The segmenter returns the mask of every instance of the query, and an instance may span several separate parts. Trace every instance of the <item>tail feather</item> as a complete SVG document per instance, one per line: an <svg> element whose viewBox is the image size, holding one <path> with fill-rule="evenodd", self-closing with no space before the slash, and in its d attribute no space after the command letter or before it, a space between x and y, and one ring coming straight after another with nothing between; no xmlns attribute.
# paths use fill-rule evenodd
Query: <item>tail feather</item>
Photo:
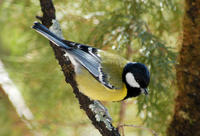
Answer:
<svg viewBox="0 0 200 136"><path fill-rule="evenodd" d="M63 40L50 31L50 30L43 25L38 22L35 22L33 26L31 27L34 29L39 33L45 37L58 46L68 49L71 49L71 47L67 46L63 41Z"/></svg>

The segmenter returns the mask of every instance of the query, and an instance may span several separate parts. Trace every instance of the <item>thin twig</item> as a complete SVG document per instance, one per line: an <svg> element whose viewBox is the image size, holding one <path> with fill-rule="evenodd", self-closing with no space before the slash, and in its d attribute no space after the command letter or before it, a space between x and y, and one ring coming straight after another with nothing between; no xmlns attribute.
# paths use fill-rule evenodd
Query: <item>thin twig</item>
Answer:
<svg viewBox="0 0 200 136"><path fill-rule="evenodd" d="M124 129L124 127L121 127L119 124L118 129L120 130L121 128L121 132L122 136L125 136Z"/></svg>
<svg viewBox="0 0 200 136"><path fill-rule="evenodd" d="M119 119L118 126L119 128L120 124L123 124L125 116L126 108L126 101L122 101L120 106Z"/></svg>
<svg viewBox="0 0 200 136"><path fill-rule="evenodd" d="M158 136L158 135L153 129L142 126L132 125L122 124L118 126L118 130L119 129L121 128L123 132L124 126L125 127L131 127L143 129L150 131L154 136ZM124 136L124 135L122 132L122 136Z"/></svg>

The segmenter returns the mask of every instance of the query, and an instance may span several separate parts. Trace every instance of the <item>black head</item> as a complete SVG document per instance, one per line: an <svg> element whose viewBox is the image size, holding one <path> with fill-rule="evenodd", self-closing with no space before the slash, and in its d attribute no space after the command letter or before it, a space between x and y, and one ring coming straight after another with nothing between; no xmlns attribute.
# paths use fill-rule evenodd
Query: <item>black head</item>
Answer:
<svg viewBox="0 0 200 136"><path fill-rule="evenodd" d="M140 63L136 63L130 62L132 63L127 63L123 70L122 77L123 82L126 84L127 90L128 92L126 97L125 98L125 99L131 97L135 97L141 94L141 92L148 94L147 88L149 84L150 80L150 75L149 71L145 65Z"/></svg>

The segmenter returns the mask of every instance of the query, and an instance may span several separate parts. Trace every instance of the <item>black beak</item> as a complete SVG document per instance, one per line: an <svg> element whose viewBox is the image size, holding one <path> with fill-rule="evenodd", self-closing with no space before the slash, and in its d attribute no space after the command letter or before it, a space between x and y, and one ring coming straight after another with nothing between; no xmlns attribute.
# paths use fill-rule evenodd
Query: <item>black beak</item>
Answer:
<svg viewBox="0 0 200 136"><path fill-rule="evenodd" d="M141 88L141 91L146 95L148 95L148 89L146 88Z"/></svg>

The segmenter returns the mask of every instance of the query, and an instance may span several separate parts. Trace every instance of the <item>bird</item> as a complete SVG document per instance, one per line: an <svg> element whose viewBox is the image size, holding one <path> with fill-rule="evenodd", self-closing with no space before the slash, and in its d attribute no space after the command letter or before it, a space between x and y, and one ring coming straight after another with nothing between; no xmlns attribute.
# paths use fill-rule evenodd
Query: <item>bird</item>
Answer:
<svg viewBox="0 0 200 136"><path fill-rule="evenodd" d="M137 62L131 62L127 60L119 55L90 46L70 41L61 38L51 31L46 27L42 24L38 22L35 22L32 27L37 32L45 37L59 47L64 51L64 56L69 58L74 66L75 72L75 79L78 85L79 91L93 100L108 101L122 101L126 99L138 96L143 93L148 96L148 90L147 88L149 84L150 80L150 73L148 69L144 64Z"/></svg>

